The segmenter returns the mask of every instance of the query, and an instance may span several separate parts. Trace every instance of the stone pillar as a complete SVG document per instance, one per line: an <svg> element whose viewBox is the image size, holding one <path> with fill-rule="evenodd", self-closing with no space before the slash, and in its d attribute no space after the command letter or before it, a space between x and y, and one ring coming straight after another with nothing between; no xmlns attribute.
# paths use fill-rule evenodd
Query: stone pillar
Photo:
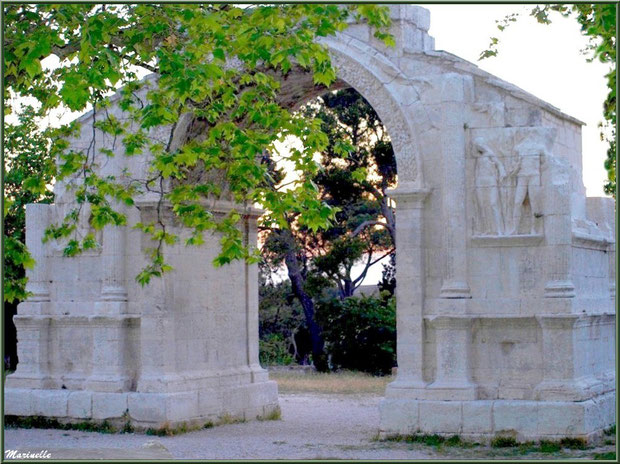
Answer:
<svg viewBox="0 0 620 464"><path fill-rule="evenodd" d="M251 369L252 379L252 383L268 381L268 375L267 371L261 367L259 360L259 321L258 306L259 290L258 285L259 281L258 268L258 264L250 264L246 262L245 267L246 293L247 335L247 349L248 365ZM258 242L257 233L257 219L261 211L254 211L246 217L246 245L252 248L256 247Z"/></svg>
<svg viewBox="0 0 620 464"><path fill-rule="evenodd" d="M49 225L51 205L45 204L28 204L26 207L26 245L32 257L35 261L35 267L26 270L26 276L28 280L26 287L26 291L30 293L26 301L19 305L18 313L21 315L26 314L44 314L49 313L50 290L49 259L49 246L42 241L45 230Z"/></svg>
<svg viewBox="0 0 620 464"><path fill-rule="evenodd" d="M615 243L610 243L608 248L609 264L609 288L610 298L615 301L616 295L616 264L615 260L616 256Z"/></svg>
<svg viewBox="0 0 620 464"><path fill-rule="evenodd" d="M579 320L580 316L572 315L560 315L536 316L542 331L543 373L543 380L535 388L535 396L537 400L554 401L582 401L590 396L576 383L575 354L575 346L574 339L575 327Z"/></svg>
<svg viewBox="0 0 620 464"><path fill-rule="evenodd" d="M570 276L570 265L572 250L571 245L556 245L548 247L547 266L547 281L545 285L544 292L545 298L571 298L575 297L575 289Z"/></svg>
<svg viewBox="0 0 620 464"><path fill-rule="evenodd" d="M127 291L125 287L125 230L121 227L108 225L103 229L102 266L102 286L100 300L97 313L116 314L121 314L126 312L127 302Z"/></svg>
<svg viewBox="0 0 620 464"><path fill-rule="evenodd" d="M174 322L169 313L170 309L164 307L160 309L156 308L157 313L142 315L140 321L140 372L137 384L137 392L153 392L162 393L169 392L176 392L182 390L185 385L184 379L178 374L175 367L176 341L174 327ZM160 279L164 280L169 278L165 275ZM163 301L163 292L155 292L160 294ZM149 285L153 286L153 281Z"/></svg>
<svg viewBox="0 0 620 464"><path fill-rule="evenodd" d="M13 318L17 330L18 338L17 349L19 362L15 373L6 378L6 388L32 388L37 389L50 388L51 384L49 356L50 330L51 317L46 315L18 315Z"/></svg>
<svg viewBox="0 0 620 464"><path fill-rule="evenodd" d="M34 267L26 270L27 283L26 291L30 293L28 299L18 305L17 314L14 318L17 334L18 363L16 372L7 378L7 388L47 388L51 381L50 377L49 354L50 320L50 291L49 246L42 242L43 235L50 222L51 205L45 204L27 204L26 209L26 245L35 263Z"/></svg>
<svg viewBox="0 0 620 464"><path fill-rule="evenodd" d="M471 337L471 318L463 317L435 316L429 319L429 325L435 330L436 356L436 362L435 381L427 387L437 399L446 400L477 400L476 386L471 382L470 363Z"/></svg>
<svg viewBox="0 0 620 464"><path fill-rule="evenodd" d="M440 298L471 298L470 289L467 282L467 259L466 248L467 226L466 204L465 147L465 102L467 97L465 77L457 74L447 74L443 80L441 112L442 116L441 133L441 148L444 166L443 199L443 215L445 223L444 245L446 252L445 278L440 291Z"/></svg>
<svg viewBox="0 0 620 464"><path fill-rule="evenodd" d="M92 373L86 381L86 388L96 391L117 392L125 391L130 387L131 379L127 372L126 352L128 348L128 330L130 325L135 322L131 316L126 315L127 309L127 292L125 286L125 232L123 228L107 224L103 231L101 262L101 272L102 286L99 300L95 306L96 315L89 318L89 324L93 334Z"/></svg>
<svg viewBox="0 0 620 464"><path fill-rule="evenodd" d="M423 389L425 385L423 378L423 362L424 328L423 313L425 268L424 263L425 251L423 245L423 213L424 201L430 190L416 188L409 185L399 184L398 188L391 192L390 196L396 201L397 216L396 239L396 290L397 312L397 354L398 368L397 379L387 386L386 396L399 395L399 390Z"/></svg>
<svg viewBox="0 0 620 464"><path fill-rule="evenodd" d="M547 247L546 265L547 273L544 295L547 298L573 298L575 294L575 289L570 275L572 252L571 186L569 169L561 160L545 155L542 173L544 201L545 203L544 224ZM569 312L570 305L563 305L566 307L559 312Z"/></svg>

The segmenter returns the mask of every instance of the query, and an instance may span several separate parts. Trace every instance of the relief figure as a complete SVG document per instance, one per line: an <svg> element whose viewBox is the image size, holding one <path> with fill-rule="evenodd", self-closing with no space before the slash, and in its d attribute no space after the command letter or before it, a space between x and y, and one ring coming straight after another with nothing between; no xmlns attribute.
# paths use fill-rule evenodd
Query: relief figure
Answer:
<svg viewBox="0 0 620 464"><path fill-rule="evenodd" d="M476 159L475 170L475 195L479 210L479 232L483 235L504 235L504 225L500 198L499 183L506 178L506 173L504 167L495 154L488 146L482 137L476 137L473 141L473 155Z"/></svg>
<svg viewBox="0 0 620 464"><path fill-rule="evenodd" d="M529 199L531 220L530 234L535 234L540 232L540 219L542 215L541 180L541 155L543 155L545 149L541 145L525 141L516 147L517 159L515 164L509 173L509 177L516 177L516 185L512 210L512 216L509 230L509 234L517 234L523 213L525 208L524 204L526 197Z"/></svg>

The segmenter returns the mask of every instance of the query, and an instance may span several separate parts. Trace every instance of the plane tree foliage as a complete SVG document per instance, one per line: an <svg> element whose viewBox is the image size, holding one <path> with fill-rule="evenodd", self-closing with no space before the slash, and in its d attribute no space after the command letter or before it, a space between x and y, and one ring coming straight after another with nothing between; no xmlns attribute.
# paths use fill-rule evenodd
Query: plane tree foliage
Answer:
<svg viewBox="0 0 620 464"><path fill-rule="evenodd" d="M256 252L245 246L239 226L241 214L234 210L222 218L211 212L208 200L223 194L223 185L227 185L226 194L239 204L259 204L268 212L263 218L263 226L287 228L287 212L297 212L297 223L314 231L326 228L337 212L317 196L317 186L308 180L320 170L314 155L329 144L318 120L296 111L281 87L291 75L306 79L313 90L329 87L337 77L325 46L315 40L345 29L350 19L367 22L377 37L389 45L394 43L387 31L389 16L387 7L368 5L259 5L245 8L222 4L7 4L3 5L4 115L21 113L16 101L33 101L38 122L62 108L78 112L92 110L99 129L124 147L123 155L93 143L85 150L72 149L66 138L80 129L76 121L44 134L46 150L56 160L51 179L32 171L23 180L24 192L43 194L42 185L61 181L70 186L77 207L62 221L47 228L45 240L64 240L66 256L97 246L95 234L80 235L78 224L83 208L88 205L90 229L126 225L125 208L135 207L136 198L146 193L158 196L157 220L136 226L153 239L149 264L136 278L142 285L172 268L165 263L164 245L178 243L181 239L165 224L163 210L170 210L191 233L185 245L202 245L206 233L218 233L222 244L214 265L223 265L237 259L258 260ZM275 190L264 154L271 152L275 143L289 136L298 137L301 145L287 155L289 164L303 176L288 190ZM99 167L108 157L148 154L152 162L146 178L102 176ZM6 256L17 266L32 264L20 237L15 238L22 243ZM124 119L116 118L109 109L109 97L119 90ZM168 130L168 139L162 142L151 135L160 128ZM16 147L8 156L18 158L22 148ZM140 79L146 72L154 73L156 79Z"/></svg>

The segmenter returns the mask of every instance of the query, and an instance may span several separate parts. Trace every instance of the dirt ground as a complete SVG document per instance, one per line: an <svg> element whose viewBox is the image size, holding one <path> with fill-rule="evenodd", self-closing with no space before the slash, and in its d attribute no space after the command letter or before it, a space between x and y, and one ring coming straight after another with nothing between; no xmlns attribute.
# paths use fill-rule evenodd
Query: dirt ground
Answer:
<svg viewBox="0 0 620 464"><path fill-rule="evenodd" d="M4 450L27 450L32 452L47 450L54 457L65 459L202 459L368 459L372 460L447 459L584 459L589 460L608 452L615 452L615 438L609 437L606 445L584 450L563 449L552 453L541 453L526 447L505 448L449 446L445 444L436 446L420 443L378 441L376 437L379 423L378 404L382 396L375 394L354 395L348 394L284 393L280 395L282 419L274 421L257 421L219 426L170 437L157 437L141 434L114 434L44 429L5 429Z"/></svg>

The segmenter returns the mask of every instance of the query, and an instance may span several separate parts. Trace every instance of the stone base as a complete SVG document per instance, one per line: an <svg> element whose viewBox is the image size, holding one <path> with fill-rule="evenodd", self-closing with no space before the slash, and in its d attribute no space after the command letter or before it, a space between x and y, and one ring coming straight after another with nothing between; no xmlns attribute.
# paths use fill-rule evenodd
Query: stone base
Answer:
<svg viewBox="0 0 620 464"><path fill-rule="evenodd" d="M558 440L566 437L579 438L589 441L596 441L602 434L603 430L615 423L615 392L609 392L588 400L579 402L556 401L488 400L460 401L444 401L386 398L380 403L380 433L382 437L417 434L459 435L464 438L480 441L487 441L496 436L511 436L519 441L540 440Z"/></svg>
<svg viewBox="0 0 620 464"><path fill-rule="evenodd" d="M75 390L60 390L5 388L5 415L18 416L41 416L57 420L62 423L106 420L112 424L124 425L128 421L137 429L169 427L203 425L208 422L216 423L222 419L252 420L266 417L279 409L277 383L273 381L260 382L225 388L169 393L124 392L118 393L99 392Z"/></svg>

